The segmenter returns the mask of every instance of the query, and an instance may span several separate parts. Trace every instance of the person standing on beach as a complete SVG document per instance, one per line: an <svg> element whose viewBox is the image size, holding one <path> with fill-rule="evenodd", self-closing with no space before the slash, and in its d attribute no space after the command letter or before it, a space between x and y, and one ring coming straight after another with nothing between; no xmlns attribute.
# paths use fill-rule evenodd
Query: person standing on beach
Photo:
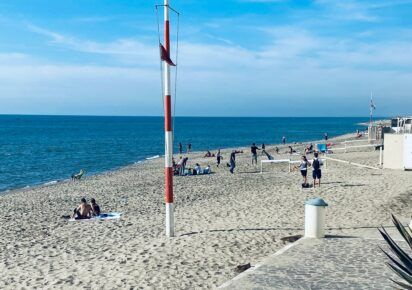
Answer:
<svg viewBox="0 0 412 290"><path fill-rule="evenodd" d="M255 144L254 142L251 147L252 161L252 165L253 165L255 161L256 166L257 164L257 150L260 150Z"/></svg>
<svg viewBox="0 0 412 290"><path fill-rule="evenodd" d="M285 145L286 143L286 138L284 135L282 138L282 144Z"/></svg>
<svg viewBox="0 0 412 290"><path fill-rule="evenodd" d="M307 182L307 169L308 165L310 165L309 161L307 160L306 156L302 156L302 160L299 166L299 169L303 178L303 182L302 187L308 187Z"/></svg>
<svg viewBox="0 0 412 290"><path fill-rule="evenodd" d="M314 158L312 163L313 173L312 171L313 179L313 185L314 189L316 185L316 180L318 180L318 184L320 188L321 180L321 175L320 162L318 158L318 154L316 151L314 154Z"/></svg>
<svg viewBox="0 0 412 290"><path fill-rule="evenodd" d="M218 168L221 162L222 157L221 154L220 149L219 149L216 155L217 166Z"/></svg>
<svg viewBox="0 0 412 290"><path fill-rule="evenodd" d="M326 142L328 139L328 133L324 133L324 138Z"/></svg>
<svg viewBox="0 0 412 290"><path fill-rule="evenodd" d="M263 142L261 147L262 151L262 156L264 153L265 149L265 145Z"/></svg>
<svg viewBox="0 0 412 290"><path fill-rule="evenodd" d="M181 155L183 151L183 147L181 142L179 142L179 154Z"/></svg>
<svg viewBox="0 0 412 290"><path fill-rule="evenodd" d="M233 150L230 156L230 171L233 175L234 171L234 169L236 166L236 154L241 153L243 152L241 151Z"/></svg>
<svg viewBox="0 0 412 290"><path fill-rule="evenodd" d="M192 144L190 143L188 143L187 148L187 153L190 153L192 148Z"/></svg>

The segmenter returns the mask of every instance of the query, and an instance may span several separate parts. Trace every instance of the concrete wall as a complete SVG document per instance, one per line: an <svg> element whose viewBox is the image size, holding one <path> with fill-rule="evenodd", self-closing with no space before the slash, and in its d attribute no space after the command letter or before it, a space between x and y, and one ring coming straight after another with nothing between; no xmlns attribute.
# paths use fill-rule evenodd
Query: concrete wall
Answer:
<svg viewBox="0 0 412 290"><path fill-rule="evenodd" d="M391 169L404 169L404 134L384 134L384 150L383 167Z"/></svg>

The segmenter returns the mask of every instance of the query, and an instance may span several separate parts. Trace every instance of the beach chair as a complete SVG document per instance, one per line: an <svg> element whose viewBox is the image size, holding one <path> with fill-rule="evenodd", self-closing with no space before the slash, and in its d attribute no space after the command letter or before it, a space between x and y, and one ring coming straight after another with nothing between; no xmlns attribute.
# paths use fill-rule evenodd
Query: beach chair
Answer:
<svg viewBox="0 0 412 290"><path fill-rule="evenodd" d="M85 172L82 168L79 173L75 174L72 174L71 178L73 181L76 180L80 180L84 174Z"/></svg>

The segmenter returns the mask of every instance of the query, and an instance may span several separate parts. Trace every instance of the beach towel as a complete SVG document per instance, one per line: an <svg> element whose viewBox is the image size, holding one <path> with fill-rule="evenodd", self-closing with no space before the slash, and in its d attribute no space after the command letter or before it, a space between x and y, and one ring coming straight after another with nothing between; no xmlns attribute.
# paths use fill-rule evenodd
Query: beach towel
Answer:
<svg viewBox="0 0 412 290"><path fill-rule="evenodd" d="M103 213L98 216L93 217L89 219L76 219L72 218L68 220L71 222L76 221L90 221L103 220L107 220L118 219L121 217L122 213L114 212L110 212L112 213Z"/></svg>

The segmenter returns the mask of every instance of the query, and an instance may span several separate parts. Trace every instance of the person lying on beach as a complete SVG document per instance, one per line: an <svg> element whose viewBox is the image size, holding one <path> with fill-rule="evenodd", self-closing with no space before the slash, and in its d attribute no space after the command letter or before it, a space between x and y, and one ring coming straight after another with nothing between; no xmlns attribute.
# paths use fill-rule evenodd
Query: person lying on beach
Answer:
<svg viewBox="0 0 412 290"><path fill-rule="evenodd" d="M92 206L88 204L85 198L82 198L81 201L80 205L75 209L74 210L74 214L73 212L72 218L77 219L90 219L92 215L93 211Z"/></svg>
<svg viewBox="0 0 412 290"><path fill-rule="evenodd" d="M267 152L266 150L262 149L262 154L267 155L265 156L269 159L267 160L274 160L274 157L272 156L268 153Z"/></svg>
<svg viewBox="0 0 412 290"><path fill-rule="evenodd" d="M91 205L93 213L93 216L99 216L101 212L99 205L97 204L94 198L92 198L91 201Z"/></svg>
<svg viewBox="0 0 412 290"><path fill-rule="evenodd" d="M205 158L214 157L216 156L213 154L208 150L206 154L204 156Z"/></svg>

